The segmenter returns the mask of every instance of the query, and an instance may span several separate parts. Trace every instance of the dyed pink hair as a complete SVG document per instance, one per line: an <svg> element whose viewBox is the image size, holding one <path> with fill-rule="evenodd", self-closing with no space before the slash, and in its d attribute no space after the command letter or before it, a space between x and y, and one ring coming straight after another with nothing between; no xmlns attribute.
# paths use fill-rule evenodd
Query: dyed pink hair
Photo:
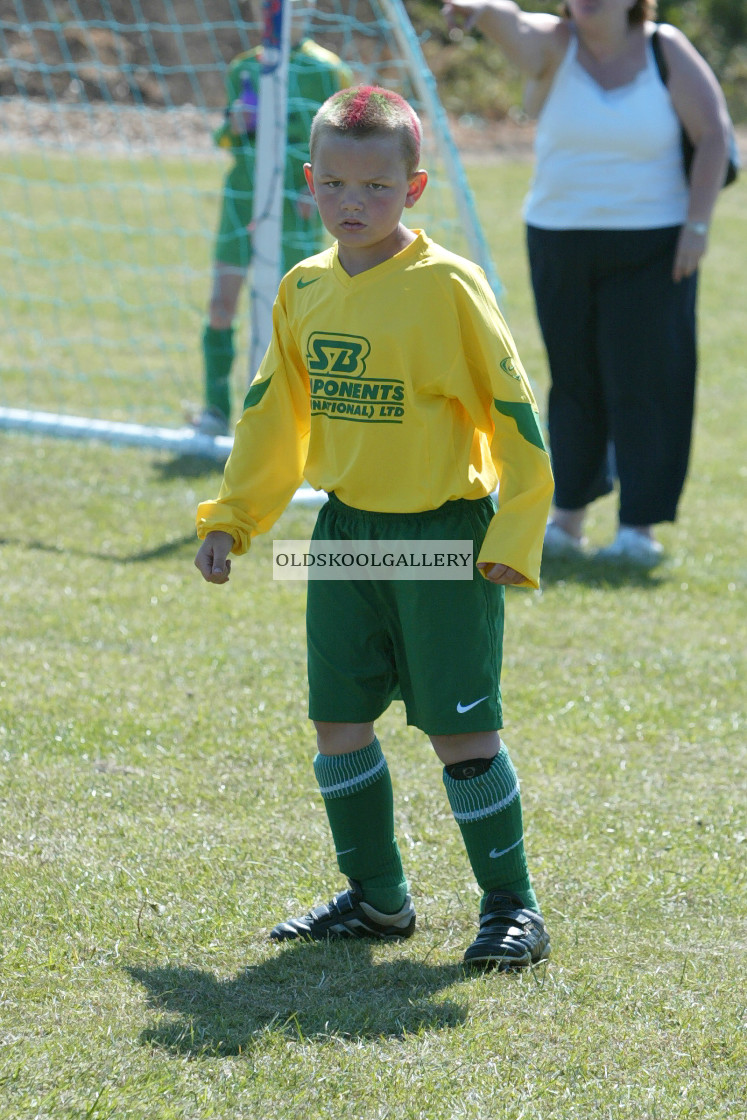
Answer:
<svg viewBox="0 0 747 1120"><path fill-rule="evenodd" d="M396 134L400 136L408 174L413 175L419 165L422 130L419 118L408 102L398 94L382 87L359 85L342 90L330 97L318 110L312 122L310 137L310 150L312 161L321 131L331 131L358 139L377 134Z"/></svg>

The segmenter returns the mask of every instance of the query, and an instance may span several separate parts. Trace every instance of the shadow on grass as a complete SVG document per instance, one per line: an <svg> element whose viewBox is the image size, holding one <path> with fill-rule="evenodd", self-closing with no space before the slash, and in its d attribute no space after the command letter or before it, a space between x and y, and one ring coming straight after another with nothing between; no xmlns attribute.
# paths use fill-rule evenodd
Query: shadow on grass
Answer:
<svg viewBox="0 0 747 1120"><path fill-rule="evenodd" d="M130 564L145 563L166 557L181 551L188 546L196 550L199 544L195 531L191 531L182 536L162 543L151 548L125 555L60 545L51 542L35 540L25 541L0 536L0 547L11 546L21 547L26 550L105 561L114 564Z"/></svg>
<svg viewBox="0 0 747 1120"><path fill-rule="evenodd" d="M542 566L542 584L545 589L558 585L573 583L609 590L615 590L625 587L633 587L655 590L668 580L666 564L652 572L630 565L584 558L562 559L554 558L544 560ZM196 549L199 543L194 530L186 534L145 550L126 555L59 545L52 542L36 540L24 541L7 537L0 537L0 546L17 546L28 550L107 561L116 564L145 563L167 557L188 547Z"/></svg>
<svg viewBox="0 0 747 1120"><path fill-rule="evenodd" d="M222 477L225 466L225 462L193 455L182 455L166 460L153 462L153 470L162 480L167 481L177 479L197 479L211 476Z"/></svg>
<svg viewBox="0 0 747 1120"><path fill-rule="evenodd" d="M644 569L635 565L597 559L593 557L563 558L548 558L543 559L541 577L543 587L547 589L552 586L574 583L605 590L616 590L626 587L655 590L668 581L666 564L651 570Z"/></svg>
<svg viewBox="0 0 747 1120"><path fill-rule="evenodd" d="M464 1022L467 1009L451 999L433 1000L434 994L464 977L459 965L440 966L409 960L373 961L371 946L361 941L342 944L291 944L260 964L246 968L234 978L220 979L210 972L184 966L146 968L130 966L125 971L147 990L149 1006L159 1014L159 1023L141 1033L141 1043L192 1056L227 1056L244 1054L269 1033L302 1040L327 1039L331 1034L354 1038L401 1037L418 1031L451 1028Z"/></svg>
<svg viewBox="0 0 747 1120"><path fill-rule="evenodd" d="M652 571L629 565L586 558L561 559L554 558L542 560L542 584L544 588L571 583L581 584L602 589L615 590L625 587L633 587L655 590L668 580L666 564ZM17 546L29 550L71 556L79 556L118 564L145 563L172 555L188 547L196 549L199 543L195 532L191 530L186 534L148 549L125 555L58 545L52 542L35 540L25 541L0 536L0 546Z"/></svg>

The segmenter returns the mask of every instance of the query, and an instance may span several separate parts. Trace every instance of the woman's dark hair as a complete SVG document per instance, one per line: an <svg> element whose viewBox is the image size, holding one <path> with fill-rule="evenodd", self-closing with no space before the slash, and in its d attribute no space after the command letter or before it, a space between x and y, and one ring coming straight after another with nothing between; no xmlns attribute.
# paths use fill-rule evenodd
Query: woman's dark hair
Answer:
<svg viewBox="0 0 747 1120"><path fill-rule="evenodd" d="M653 20L656 18L657 4L657 0L635 0L635 2L628 12L628 21L630 26L640 25L649 20ZM567 19L572 18L567 4L563 3L561 11L562 16Z"/></svg>

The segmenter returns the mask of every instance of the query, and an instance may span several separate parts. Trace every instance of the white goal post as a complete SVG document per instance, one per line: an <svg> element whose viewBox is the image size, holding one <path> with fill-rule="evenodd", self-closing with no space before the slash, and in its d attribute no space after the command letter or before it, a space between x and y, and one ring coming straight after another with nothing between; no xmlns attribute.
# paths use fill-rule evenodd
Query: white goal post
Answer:
<svg viewBox="0 0 747 1120"><path fill-rule="evenodd" d="M250 338L248 380L253 380L272 336L272 307L281 277L281 252L283 201L283 174L287 136L287 87L290 45L290 5L288 0L263 0L263 62L261 71L256 140L256 175L252 223L253 261L250 306Z"/></svg>
<svg viewBox="0 0 747 1120"><path fill-rule="evenodd" d="M201 403L204 379L200 341L211 283L213 246L229 156L213 145L226 106L225 75L232 58L262 42L263 25L246 0L162 0L158 23L143 20L141 0L119 0L116 8L107 0L83 6L75 0L2 0L0 20L0 429L66 438L87 438L225 460L232 439L201 435L183 420L188 407ZM352 72L353 80L397 89L412 102L424 124L423 164L429 170L429 187L411 218L440 242L480 263L498 295L500 286L469 187L433 78L402 0L318 0L309 11L308 33L320 46L337 54ZM289 0L265 0L287 29L274 70L263 78L258 115L258 142L275 148L268 158L257 156L254 233L256 262L244 287L236 328L235 399L241 401L267 342L272 302L280 273L280 201L276 179L261 177L283 167L286 147L284 94Z"/></svg>

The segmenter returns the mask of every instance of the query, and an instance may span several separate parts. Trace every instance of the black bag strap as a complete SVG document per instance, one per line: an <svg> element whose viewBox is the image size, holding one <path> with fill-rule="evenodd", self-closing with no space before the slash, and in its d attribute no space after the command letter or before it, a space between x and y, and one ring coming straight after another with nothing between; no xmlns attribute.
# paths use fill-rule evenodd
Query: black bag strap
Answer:
<svg viewBox="0 0 747 1120"><path fill-rule="evenodd" d="M666 87L668 80L669 69L662 49L658 28L652 34L650 42L654 57L661 81Z"/></svg>
<svg viewBox="0 0 747 1120"><path fill-rule="evenodd" d="M666 87L668 82L669 69L662 49L658 26L652 34L650 43L661 81ZM739 169L741 165L734 130L732 124L731 129L729 159L725 177L724 186L731 184L737 177ZM694 147L685 129L681 125L683 157L686 174L689 178L689 170L693 159Z"/></svg>

